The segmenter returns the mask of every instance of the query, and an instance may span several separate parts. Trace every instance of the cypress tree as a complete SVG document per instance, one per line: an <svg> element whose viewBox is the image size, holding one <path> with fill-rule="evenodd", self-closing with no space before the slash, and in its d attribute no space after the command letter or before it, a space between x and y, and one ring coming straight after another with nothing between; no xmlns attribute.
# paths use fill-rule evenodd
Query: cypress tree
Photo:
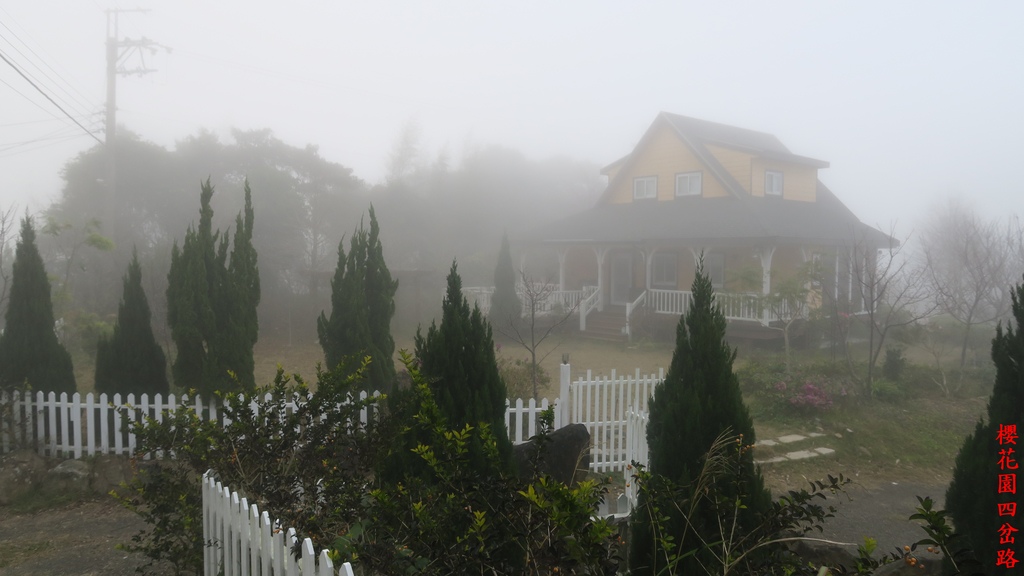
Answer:
<svg viewBox="0 0 1024 576"><path fill-rule="evenodd" d="M344 250L344 238L338 245L338 262L332 282L332 310L329 318L322 312L317 322L319 339L329 368L334 369L347 358L351 358L353 366L358 366L362 357L371 357L366 378L367 384L371 389L389 390L395 382L395 370L393 361L394 343L390 330L390 323L395 311L394 296L397 289L397 281L393 280L384 260L377 219L371 205L369 232L361 224L350 239L348 255Z"/></svg>
<svg viewBox="0 0 1024 576"><path fill-rule="evenodd" d="M35 231L27 215L22 221L21 236L16 248L5 328L0 338L0 389L14 388L26 383L34 390L72 393L77 389L70 355L60 343L55 333L50 284L40 255L35 242Z"/></svg>
<svg viewBox="0 0 1024 576"><path fill-rule="evenodd" d="M133 256L123 280L123 295L119 306L117 320L112 337L99 339L97 349L95 375L95 388L98 393L168 394L169 388L166 372L166 361L164 353L154 336L151 325L151 314L147 298L142 286L142 274L137 254L133 249Z"/></svg>
<svg viewBox="0 0 1024 576"><path fill-rule="evenodd" d="M236 219L235 246L228 264L228 236L212 230L212 210L210 203L214 190L208 179L201 187L200 202L200 221L198 227L189 226L182 248L174 243L167 287L168 320L177 351L172 370L176 384L185 388L195 388L205 396L216 390L229 391L239 386L252 387L254 383L252 349L258 336L256 308L261 298L256 253L252 245L253 212L251 205L251 192L246 181L244 219L241 215Z"/></svg>
<svg viewBox="0 0 1024 576"><path fill-rule="evenodd" d="M424 375L431 380L431 388L437 404L452 429L460 429L468 424L477 427L482 423L488 423L498 445L498 452L507 463L511 457L511 447L504 421L507 392L497 368L491 327L476 305L471 311L462 291L461 280L454 261L448 276L447 292L442 305L442 318L439 326L432 322L425 337L418 330L415 339L415 354ZM470 446L471 458L483 458L482 447Z"/></svg>
<svg viewBox="0 0 1024 576"><path fill-rule="evenodd" d="M516 273L512 262L507 234L503 238L494 275L494 291L492 296L489 316L491 325L500 331L512 329L521 318L522 312L522 305L515 289L516 281Z"/></svg>
<svg viewBox="0 0 1024 576"><path fill-rule="evenodd" d="M726 318L715 302L711 281L700 260L692 287L693 300L690 308L678 323L676 346L666 379L657 385L650 403L647 437L649 448L649 469L652 474L663 477L678 486L691 489L701 470L705 456L718 436L727 430L742 437L744 444L753 444L755 440L752 420L742 400L738 381L733 371L735 352L725 340ZM665 527L681 552L697 550L696 554L683 560L676 573L701 573L701 564L712 566L713 562L702 544L693 534L694 529L709 541L717 541L720 533L719 514L713 503L704 500L689 519L691 529L686 531L686 523L674 506L664 503L656 504L668 517ZM739 534L755 526L759 515L770 508L771 500L759 472L755 469L750 451L741 456L735 483L718 483L715 488L730 504L741 495L746 508L739 515ZM650 574L655 547L650 530L650 518L643 517L646 506L639 506L633 520L631 564L634 574Z"/></svg>
<svg viewBox="0 0 1024 576"><path fill-rule="evenodd" d="M1013 437L1024 431L1024 334L1024 284L1019 284L1011 291L1012 311L1015 326L998 324L990 353L996 368L995 382L987 410L987 421L979 420L973 434L967 436L956 459L952 480L946 494L945 506L951 515L957 532L965 537L976 559L980 561L987 575L1004 571L1008 566L995 566L998 550L1014 549L1016 559L1023 562L1020 534L1016 535L1016 544L999 545L1000 528L1005 522L1019 530L1024 528L1016 520L1024 509L1024 499L1018 486L1014 493L999 493L999 475L1020 475L1021 450L1017 446L1019 439L1004 436L1000 443L999 432L1014 429ZM997 503L1016 503L1017 516L1000 515Z"/></svg>

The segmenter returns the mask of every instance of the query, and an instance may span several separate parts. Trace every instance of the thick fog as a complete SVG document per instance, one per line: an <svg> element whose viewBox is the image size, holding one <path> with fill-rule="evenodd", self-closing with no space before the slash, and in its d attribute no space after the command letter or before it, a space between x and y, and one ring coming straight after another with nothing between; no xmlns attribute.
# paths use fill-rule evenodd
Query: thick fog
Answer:
<svg viewBox="0 0 1024 576"><path fill-rule="evenodd" d="M372 186L385 178L389 156L405 125L414 121L421 135L420 161L429 165L443 154L451 166L472 151L496 143L538 160L559 154L604 166L627 153L660 110L773 133L794 152L832 163L820 176L866 223L881 224L912 221L920 205L936 195L965 195L990 214L1015 201L1021 188L1015 165L1021 151L1024 41L1017 28L1024 11L1018 3L915 2L722 4L718 3L485 3L341 2L333 3L207 2L13 2L0 9L0 51L97 136L104 139L106 8L147 9L119 14L119 39L151 39L155 51L126 55L120 66L129 70L145 66L156 72L117 78L117 124L165 148L206 128L226 138L232 130L271 129L280 140L300 148L313 143L325 159L352 169L355 176ZM5 63L0 61L0 174L0 207L16 203L33 211L44 209L63 187L59 172L70 157L97 144Z"/></svg>
<svg viewBox="0 0 1024 576"><path fill-rule="evenodd" d="M252 184L264 298L263 325L282 334L308 333L315 314L324 307L339 240L376 208L388 261L406 287L417 286L434 301L446 266L457 257L467 285L488 284L501 234L522 238L532 227L592 206L604 186L598 169L628 154L661 110L774 134L795 154L828 161L818 176L863 221L904 238L923 225L924 210L950 197L962 198L985 219L1019 212L1021 151L1024 42L1016 27L1024 12L1018 4L891 3L642 3L374 3L160 2L143 0L131 6L98 2L16 3L0 8L0 210L38 215L47 265L83 308L109 315L116 305L118 278L132 244L139 249L152 293L162 294L171 247L197 215L199 183L209 177L218 190L213 203L216 224L228 229L240 207L243 178ZM116 41L117 219L100 210L109 170L102 159L107 79L105 43ZM115 239L119 258L104 258L89 243L93 233Z"/></svg>

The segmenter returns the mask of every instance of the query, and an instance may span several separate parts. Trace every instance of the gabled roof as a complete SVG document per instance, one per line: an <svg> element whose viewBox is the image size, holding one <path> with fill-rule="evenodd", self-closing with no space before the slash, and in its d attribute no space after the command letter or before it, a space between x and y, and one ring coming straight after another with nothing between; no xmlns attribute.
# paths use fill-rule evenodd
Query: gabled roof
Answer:
<svg viewBox="0 0 1024 576"><path fill-rule="evenodd" d="M628 168L660 124L666 123L733 197L742 197L750 195L707 149L706 145L715 145L749 153L760 157L822 168L830 166L827 162L793 154L774 135L669 113L661 111L630 154L605 167L602 173L618 166L623 166L609 184L608 192L622 179L627 177ZM601 202L607 199L602 195Z"/></svg>
<svg viewBox="0 0 1024 576"><path fill-rule="evenodd" d="M671 201L650 201L616 204L600 204L588 210L536 229L531 236L550 244L577 244L676 243L694 246L795 245L847 246L859 243L882 248L895 241L884 233L862 223L829 189L819 182L816 202L798 202L766 197L676 198Z"/></svg>

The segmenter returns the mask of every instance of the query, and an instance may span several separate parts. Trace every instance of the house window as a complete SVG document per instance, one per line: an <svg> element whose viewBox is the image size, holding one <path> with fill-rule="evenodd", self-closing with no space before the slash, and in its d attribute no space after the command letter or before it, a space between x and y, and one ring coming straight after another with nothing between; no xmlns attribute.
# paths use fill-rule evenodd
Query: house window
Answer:
<svg viewBox="0 0 1024 576"><path fill-rule="evenodd" d="M765 196L777 196L781 197L783 194L783 173L778 171L769 171L771 170L765 172Z"/></svg>
<svg viewBox="0 0 1024 576"><path fill-rule="evenodd" d="M653 199L657 197L657 176L647 176L645 177L639 177L634 179L634 199Z"/></svg>
<svg viewBox="0 0 1024 576"><path fill-rule="evenodd" d="M655 253L652 266L652 284L655 289L676 289L678 285L677 278L677 256L673 253Z"/></svg>
<svg viewBox="0 0 1024 576"><path fill-rule="evenodd" d="M676 196L700 196L702 192L702 173L698 171L696 172L691 172L676 174L675 192Z"/></svg>
<svg viewBox="0 0 1024 576"><path fill-rule="evenodd" d="M725 257L723 253L712 252L704 254L704 269L711 281L713 287L716 291L720 291L724 288L725 276Z"/></svg>

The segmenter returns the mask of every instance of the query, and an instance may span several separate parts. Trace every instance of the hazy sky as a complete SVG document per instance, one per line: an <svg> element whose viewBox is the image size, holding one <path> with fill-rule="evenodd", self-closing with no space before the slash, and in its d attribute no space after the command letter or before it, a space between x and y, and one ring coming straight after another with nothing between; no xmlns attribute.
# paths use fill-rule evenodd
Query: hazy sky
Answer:
<svg viewBox="0 0 1024 576"><path fill-rule="evenodd" d="M5 3L0 9L0 52L41 81L47 91L103 139L105 8L146 8L152 11L120 15L121 37L146 37L174 49L146 57L155 74L118 78L118 124L166 147L204 127L216 130L267 128L292 145L317 144L324 157L353 168L358 176L373 184L382 178L386 159L403 126L412 120L420 129L428 163L444 148L455 163L466 149L492 143L517 148L536 159L559 154L606 164L629 152L660 110L773 133L795 153L831 162L819 175L863 221L884 227L896 219L904 234L932 198L962 194L988 215L1022 211L1024 148L1024 2L663 2L273 2L250 0L42 0ZM4 62L0 63L0 204L42 209L59 191L61 165L96 142L72 124Z"/></svg>

